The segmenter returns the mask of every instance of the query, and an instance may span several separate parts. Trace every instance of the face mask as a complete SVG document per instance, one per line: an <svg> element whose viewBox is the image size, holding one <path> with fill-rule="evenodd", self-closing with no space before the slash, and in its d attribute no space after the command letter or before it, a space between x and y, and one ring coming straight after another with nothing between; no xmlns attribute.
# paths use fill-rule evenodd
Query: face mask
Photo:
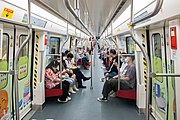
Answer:
<svg viewBox="0 0 180 120"><path fill-rule="evenodd" d="M127 58L124 60L126 64L127 62L128 64L128 59Z"/></svg>
<svg viewBox="0 0 180 120"><path fill-rule="evenodd" d="M125 62L125 60L123 59L119 59L122 61L120 62Z"/></svg>

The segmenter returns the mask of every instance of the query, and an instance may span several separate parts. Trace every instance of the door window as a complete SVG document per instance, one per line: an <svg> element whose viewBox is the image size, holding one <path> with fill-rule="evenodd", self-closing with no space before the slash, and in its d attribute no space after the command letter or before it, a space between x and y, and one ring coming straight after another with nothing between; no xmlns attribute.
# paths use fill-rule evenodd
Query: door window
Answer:
<svg viewBox="0 0 180 120"><path fill-rule="evenodd" d="M127 53L129 54L133 54L134 52L134 44L135 44L132 38L133 37L128 37L126 38L127 48Z"/></svg>
<svg viewBox="0 0 180 120"><path fill-rule="evenodd" d="M152 36L152 50L153 48L152 52L154 53L152 53L154 57L153 58L153 72L158 73L162 73L163 72L162 63L162 56L161 41L161 37L159 33L154 33ZM156 77L157 80L161 82L163 82L162 77Z"/></svg>
<svg viewBox="0 0 180 120"><path fill-rule="evenodd" d="M47 52L45 53L51 54L60 54L60 38L56 37L50 37L49 44L48 42L47 48ZM52 56L46 56L46 64L49 64L53 59L54 61L55 57L54 55Z"/></svg>
<svg viewBox="0 0 180 120"><path fill-rule="evenodd" d="M23 49L20 53L18 64L18 79L20 80L24 78L28 75L28 60L29 48L29 44L26 44L23 48ZM19 48L25 40L26 40L27 36L28 35L20 35L19 40Z"/></svg>
<svg viewBox="0 0 180 120"><path fill-rule="evenodd" d="M5 33L3 33L3 37L2 48L2 59L0 59L0 71L8 71L8 59L9 53L8 55L9 51L9 35ZM0 90L6 87L8 83L8 75L6 74L0 74Z"/></svg>

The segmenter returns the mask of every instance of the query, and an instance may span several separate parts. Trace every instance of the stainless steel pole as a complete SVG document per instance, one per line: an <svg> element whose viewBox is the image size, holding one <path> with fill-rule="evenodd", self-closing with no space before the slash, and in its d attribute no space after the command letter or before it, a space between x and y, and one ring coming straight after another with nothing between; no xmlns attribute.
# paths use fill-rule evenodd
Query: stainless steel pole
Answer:
<svg viewBox="0 0 180 120"><path fill-rule="evenodd" d="M146 60L147 64L147 69L146 67L147 75L147 84L146 99L146 120L147 120L151 119L149 118L150 110L149 112L150 96L150 61L148 55L141 45L138 41L134 34L134 27L137 23L142 22L142 21L154 16L158 13L162 5L163 1L164 0L157 0L157 3L155 8L153 12L142 18L136 21L134 21L133 5L133 0L131 0L131 26L130 33L135 43L138 45L142 52Z"/></svg>
<svg viewBox="0 0 180 120"><path fill-rule="evenodd" d="M28 32L28 36L27 38L22 44L18 50L16 54L14 68L15 69L14 74L14 79L13 83L15 92L15 109L16 117L15 115L16 120L20 120L19 107L19 99L18 84L18 62L20 53L23 49L24 46L28 43L31 38L32 34L31 18L31 0L28 0L28 11L27 9L28 15L28 25L29 23L28 28L29 26Z"/></svg>

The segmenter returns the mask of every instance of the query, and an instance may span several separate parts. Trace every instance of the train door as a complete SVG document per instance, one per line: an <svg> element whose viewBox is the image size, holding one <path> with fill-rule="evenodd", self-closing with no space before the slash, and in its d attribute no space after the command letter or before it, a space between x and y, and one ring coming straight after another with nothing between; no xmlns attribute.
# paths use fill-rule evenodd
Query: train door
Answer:
<svg viewBox="0 0 180 120"><path fill-rule="evenodd" d="M29 43L25 45L25 46L20 54L18 62L18 84L19 98L19 102L20 116L21 118L25 116L31 109L31 101L30 97L31 93L30 94L31 89L30 85L31 79L30 81L31 65L31 52L30 43ZM16 54L16 52L22 44L26 39L28 35L27 34L27 29L22 27L16 27L16 33L15 46L15 50L14 54Z"/></svg>
<svg viewBox="0 0 180 120"><path fill-rule="evenodd" d="M152 71L155 73L166 73L166 66L165 45L166 45L164 42L164 32L163 28L159 29L156 29L150 30L150 34L151 52L151 63ZM152 97L151 101L152 105L152 115L157 119L161 120L165 120L167 119L167 115L166 117L168 111L167 108L167 94L167 82L165 77L157 77L152 79Z"/></svg>
<svg viewBox="0 0 180 120"><path fill-rule="evenodd" d="M0 43L2 46L1 51L2 49L2 52L0 60L0 71L7 71L11 69L12 71L13 62L12 64L13 56L12 54L11 54L13 50L13 44L14 32L13 25L12 25L2 24L4 25L0 25ZM0 74L0 119L2 120L11 119L11 116L13 112L12 105L13 101L12 96L12 75L6 74Z"/></svg>

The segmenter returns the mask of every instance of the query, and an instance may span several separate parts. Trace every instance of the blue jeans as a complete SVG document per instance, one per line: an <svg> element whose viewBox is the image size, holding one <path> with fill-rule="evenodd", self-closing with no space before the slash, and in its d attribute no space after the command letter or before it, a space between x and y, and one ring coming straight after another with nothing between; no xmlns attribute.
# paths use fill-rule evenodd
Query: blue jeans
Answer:
<svg viewBox="0 0 180 120"><path fill-rule="evenodd" d="M112 78L118 74L116 72L112 72L110 73L106 76L104 77L108 78Z"/></svg>

